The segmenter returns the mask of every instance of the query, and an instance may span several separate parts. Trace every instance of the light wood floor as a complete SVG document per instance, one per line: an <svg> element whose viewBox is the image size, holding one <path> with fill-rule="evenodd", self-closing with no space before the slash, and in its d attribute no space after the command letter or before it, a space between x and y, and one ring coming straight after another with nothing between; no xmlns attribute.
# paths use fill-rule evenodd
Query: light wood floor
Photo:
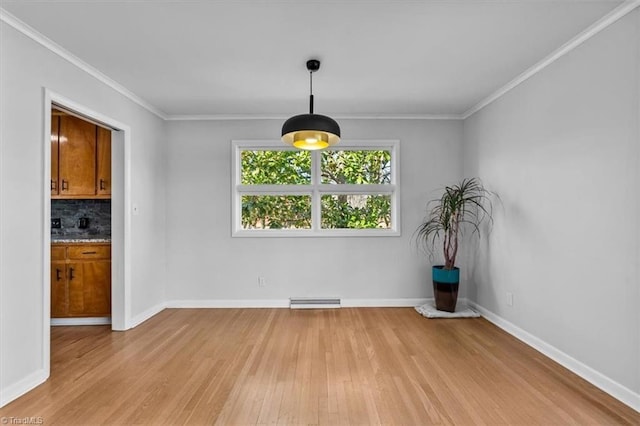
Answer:
<svg viewBox="0 0 640 426"><path fill-rule="evenodd" d="M418 425L439 424L474 425L640 424L640 414L632 410L482 319L427 320L408 307L330 310L244 309L168 309L136 328L126 332L112 332L105 326L52 328L51 378L44 384L0 410L0 417L42 417L45 425L140 424L231 424L369 424Z"/></svg>

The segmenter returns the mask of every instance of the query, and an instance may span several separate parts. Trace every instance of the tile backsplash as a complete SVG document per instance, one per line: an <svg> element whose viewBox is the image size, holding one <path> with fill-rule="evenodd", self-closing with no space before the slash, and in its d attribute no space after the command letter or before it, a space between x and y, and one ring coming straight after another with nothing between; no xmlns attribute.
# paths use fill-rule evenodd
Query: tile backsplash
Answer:
<svg viewBox="0 0 640 426"><path fill-rule="evenodd" d="M82 199L74 200L60 200L56 199L51 201L51 218L61 218L61 228L51 228L51 234L52 240L66 238L109 238L111 235L111 200L86 200ZM88 223L86 228L80 228L81 218L88 218Z"/></svg>

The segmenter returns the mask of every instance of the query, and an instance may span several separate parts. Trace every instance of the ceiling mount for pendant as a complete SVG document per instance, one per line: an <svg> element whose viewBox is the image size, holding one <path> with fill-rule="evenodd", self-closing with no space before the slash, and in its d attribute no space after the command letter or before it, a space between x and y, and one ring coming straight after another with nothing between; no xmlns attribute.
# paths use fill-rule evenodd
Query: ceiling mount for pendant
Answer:
<svg viewBox="0 0 640 426"><path fill-rule="evenodd" d="M311 59L307 61L306 65L308 70L312 73L319 70L320 66L320 61L316 59Z"/></svg>
<svg viewBox="0 0 640 426"><path fill-rule="evenodd" d="M297 148L305 150L316 150L326 148L339 142L340 138L340 128L337 122L329 117L318 114L314 114L314 104L312 80L312 74L320 69L320 61L316 59L311 59L306 62L307 69L310 74L310 85L309 114L302 114L290 118L283 124L282 131L282 141Z"/></svg>

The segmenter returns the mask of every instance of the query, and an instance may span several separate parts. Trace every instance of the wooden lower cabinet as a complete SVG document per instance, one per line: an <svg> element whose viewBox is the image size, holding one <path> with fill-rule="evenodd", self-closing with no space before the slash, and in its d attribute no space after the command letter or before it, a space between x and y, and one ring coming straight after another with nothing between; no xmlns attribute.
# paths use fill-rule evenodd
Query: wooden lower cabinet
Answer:
<svg viewBox="0 0 640 426"><path fill-rule="evenodd" d="M111 315L111 267L110 244L72 244L67 245L53 244L52 249L51 274L51 316L55 318L78 317L102 317ZM61 250L64 254L64 260L59 260Z"/></svg>
<svg viewBox="0 0 640 426"><path fill-rule="evenodd" d="M73 274L73 278L69 280L68 299L69 303L68 308L68 312L69 316L101 316L110 315L111 307L110 288L111 290L111 262L103 260L92 261L72 262L68 264L71 274Z"/></svg>
<svg viewBox="0 0 640 426"><path fill-rule="evenodd" d="M62 317L66 316L68 295L67 294L66 265L64 261L51 261L51 317Z"/></svg>

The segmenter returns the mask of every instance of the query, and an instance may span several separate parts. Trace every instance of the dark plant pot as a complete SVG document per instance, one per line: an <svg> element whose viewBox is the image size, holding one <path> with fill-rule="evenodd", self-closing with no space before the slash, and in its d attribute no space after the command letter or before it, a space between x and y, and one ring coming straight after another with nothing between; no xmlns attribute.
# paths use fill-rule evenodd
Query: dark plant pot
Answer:
<svg viewBox="0 0 640 426"><path fill-rule="evenodd" d="M432 276L436 309L442 311L451 312L455 312L457 300L459 284L459 268L449 269L451 270L444 269L444 265L432 266Z"/></svg>

